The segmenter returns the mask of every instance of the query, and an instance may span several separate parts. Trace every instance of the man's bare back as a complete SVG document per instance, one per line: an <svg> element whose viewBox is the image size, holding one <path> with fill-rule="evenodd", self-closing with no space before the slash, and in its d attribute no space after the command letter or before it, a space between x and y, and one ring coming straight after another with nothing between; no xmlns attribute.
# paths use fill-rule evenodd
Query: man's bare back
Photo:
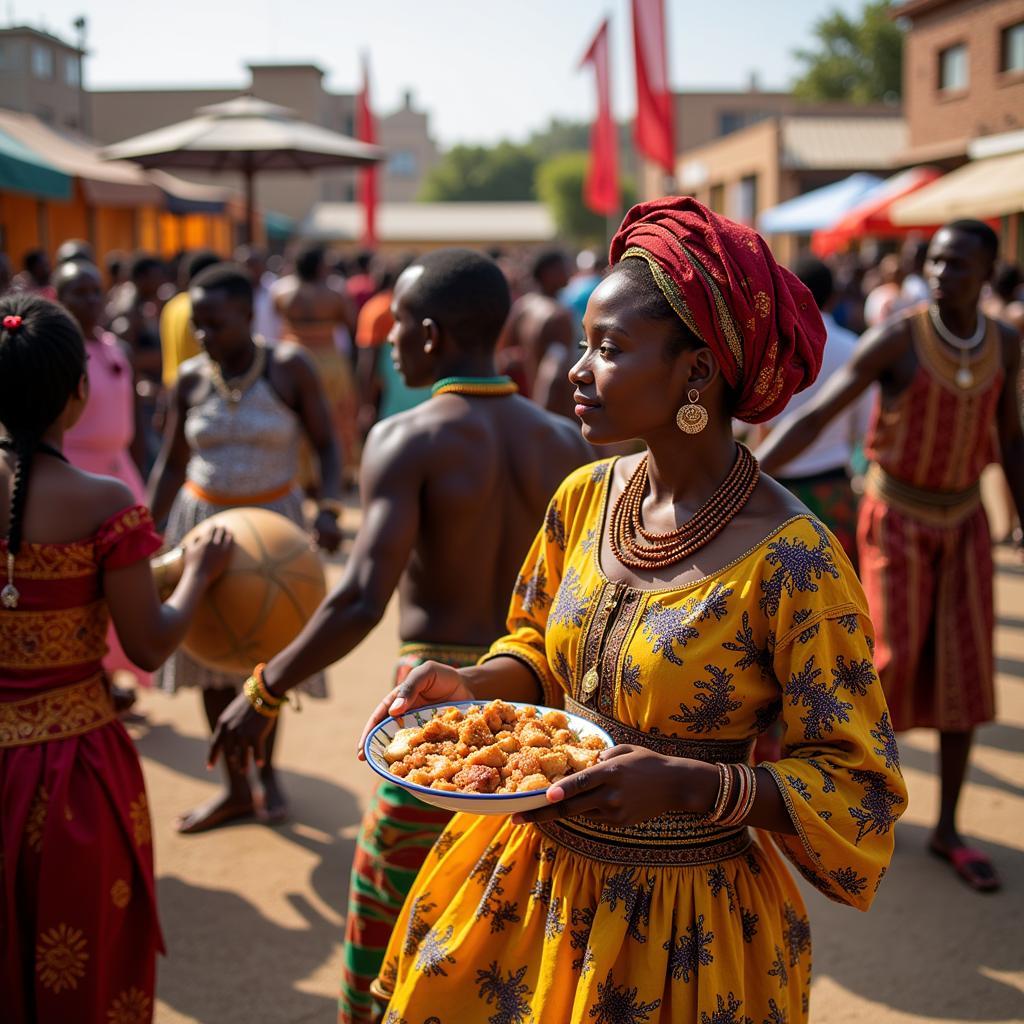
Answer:
<svg viewBox="0 0 1024 1024"><path fill-rule="evenodd" d="M575 425L546 413L520 396L481 399L447 394L379 425L380 441L371 450L402 462L406 471L421 479L417 539L399 585L402 641L444 642L466 645L486 645L504 632L508 605L518 570L543 519L550 497L567 474L591 457Z"/></svg>
<svg viewBox="0 0 1024 1024"><path fill-rule="evenodd" d="M540 293L529 293L520 297L513 305L500 346L502 352L514 353L522 368L523 376L532 394L539 367L549 348L557 344L571 349L575 340L573 336L575 329L571 312L555 299Z"/></svg>
<svg viewBox="0 0 1024 1024"><path fill-rule="evenodd" d="M295 276L282 282L274 295L274 306L285 327L296 340L303 340L303 336L310 331L332 330L337 325L353 329L354 313L347 297L322 282L304 282Z"/></svg>
<svg viewBox="0 0 1024 1024"><path fill-rule="evenodd" d="M574 468L594 458L576 424L546 412L519 395L481 396L448 393L377 424L366 437L359 479L363 518L341 580L293 643L267 664L263 678L279 693L349 653L381 619L396 588L401 598L401 640L464 646L485 646L504 633L507 609L518 572L557 486ZM446 250L428 256L405 271L396 284L391 308L396 320L389 337L398 370L415 387L451 377L485 382L495 374L493 350L509 309L507 284L493 261L466 250Z"/></svg>

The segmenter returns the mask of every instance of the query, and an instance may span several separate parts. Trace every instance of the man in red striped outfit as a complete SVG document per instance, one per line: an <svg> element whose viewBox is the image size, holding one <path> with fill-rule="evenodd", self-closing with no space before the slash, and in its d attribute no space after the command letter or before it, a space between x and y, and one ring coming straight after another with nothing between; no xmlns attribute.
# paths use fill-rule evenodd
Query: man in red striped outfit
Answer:
<svg viewBox="0 0 1024 1024"><path fill-rule="evenodd" d="M981 892L999 888L999 876L984 853L967 845L956 830L955 815L975 727L994 718L993 569L988 524L980 496L980 476L987 463L1002 461L1018 511L1024 511L1024 442L1015 384L1019 368L1019 342L1008 325L986 318L978 307L982 288L992 271L999 245L995 233L984 222L961 220L946 225L932 238L925 267L931 301L863 335L853 358L789 425L774 432L758 455L766 473L784 465L812 441L824 425L875 381L881 387L865 450L871 461L857 527L861 574L878 635L877 664L897 731L920 726L940 731L941 808L929 849L949 862L967 883Z"/></svg>

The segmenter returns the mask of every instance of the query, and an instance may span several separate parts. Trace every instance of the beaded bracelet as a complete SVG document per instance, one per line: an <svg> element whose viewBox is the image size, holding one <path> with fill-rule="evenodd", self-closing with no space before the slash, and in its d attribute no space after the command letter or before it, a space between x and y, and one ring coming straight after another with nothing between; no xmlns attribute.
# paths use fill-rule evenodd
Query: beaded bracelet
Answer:
<svg viewBox="0 0 1024 1024"><path fill-rule="evenodd" d="M243 686L243 691L256 711L266 717L274 718L278 716L283 705L290 702L289 696L278 697L270 692L263 679L263 671L266 663L260 663L254 668L252 673Z"/></svg>
<svg viewBox="0 0 1024 1024"><path fill-rule="evenodd" d="M250 676L243 685L243 692L256 712L266 718L275 719L279 716L281 704L272 705L267 703L263 698L260 685L256 676Z"/></svg>

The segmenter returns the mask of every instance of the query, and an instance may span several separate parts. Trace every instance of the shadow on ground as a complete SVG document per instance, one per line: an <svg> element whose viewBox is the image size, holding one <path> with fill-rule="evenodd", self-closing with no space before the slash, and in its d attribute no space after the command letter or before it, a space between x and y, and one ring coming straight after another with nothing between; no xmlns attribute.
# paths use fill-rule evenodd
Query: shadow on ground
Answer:
<svg viewBox="0 0 1024 1024"><path fill-rule="evenodd" d="M294 879L294 891L285 890L285 895L305 924L288 928L265 916L256 904L236 893L195 885L171 874L158 880L158 897L169 954L160 964L159 995L172 1010L205 1023L242 1019L279 1024L335 1020L335 998L300 991L295 984L326 965L340 976L339 944L343 935L338 923L346 913L348 880L355 843L340 834L358 822L361 810L354 792L321 777L284 769L279 775L290 803L290 820L273 831L313 854L317 861L308 874ZM206 740L178 732L173 725L142 723L133 727L140 752L147 758L192 779L218 779L205 771ZM312 890L333 914L323 913L302 893ZM201 844L206 837L199 835L188 839Z"/></svg>
<svg viewBox="0 0 1024 1024"><path fill-rule="evenodd" d="M285 928L265 917L251 904L234 893L201 888L174 876L161 879L158 890L165 933L178 939L169 943L168 956L160 963L160 997L177 1011L203 1022L245 1019L264 1022L333 1021L337 1010L333 998L297 991L294 981L308 976L334 954L339 937L335 926L319 915L304 897L297 893L289 899L306 922L304 927ZM332 849L332 860L351 860L352 844L338 841ZM223 977L220 984L211 984L210 971L229 963L230 980Z"/></svg>
<svg viewBox="0 0 1024 1024"><path fill-rule="evenodd" d="M357 823L361 817L359 803L353 792L345 787L345 771L338 773L340 785L316 776L285 769L278 771L282 786L289 800L290 812L289 824L305 825L331 834ZM210 773L206 769L207 743L203 740L177 731L172 725L139 723L133 727L132 734L141 755L192 779L216 782L220 777L220 766ZM347 771L355 773L366 769L353 757ZM285 826L280 832L307 845L306 840L300 840ZM289 738L285 734L281 740L286 744Z"/></svg>
<svg viewBox="0 0 1024 1024"><path fill-rule="evenodd" d="M1008 886L998 894L977 894L957 879L948 865L926 851L929 830L918 825L898 824L896 855L869 915L826 901L800 880L810 914L814 945L814 976L831 978L845 989L913 1017L983 1021L1020 1021L1024 1002L1020 989L984 973L1021 971L1024 890L1016 882L1024 876L1024 852L994 843L976 843L988 854ZM812 1003L812 1017L826 1008ZM976 953L980 948L989 951L983 959Z"/></svg>

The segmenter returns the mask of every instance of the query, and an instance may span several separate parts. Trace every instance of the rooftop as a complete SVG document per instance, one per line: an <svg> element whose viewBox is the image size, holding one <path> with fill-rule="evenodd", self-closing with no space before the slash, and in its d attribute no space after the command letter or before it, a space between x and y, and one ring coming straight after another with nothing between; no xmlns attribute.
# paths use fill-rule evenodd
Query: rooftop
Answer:
<svg viewBox="0 0 1024 1024"><path fill-rule="evenodd" d="M865 170L886 169L894 166L898 156L907 146L907 125L901 117L845 117L840 120L828 117L786 116L781 119L781 154L783 166L790 169L840 170L854 168Z"/></svg>
<svg viewBox="0 0 1024 1024"><path fill-rule="evenodd" d="M531 202L478 202L426 203L381 203L377 209L377 235L381 242L485 242L495 241L537 243L551 241L558 231L544 204ZM320 202L314 206L299 230L304 236L335 240L358 240L363 232L364 218L362 205L356 203Z"/></svg>

